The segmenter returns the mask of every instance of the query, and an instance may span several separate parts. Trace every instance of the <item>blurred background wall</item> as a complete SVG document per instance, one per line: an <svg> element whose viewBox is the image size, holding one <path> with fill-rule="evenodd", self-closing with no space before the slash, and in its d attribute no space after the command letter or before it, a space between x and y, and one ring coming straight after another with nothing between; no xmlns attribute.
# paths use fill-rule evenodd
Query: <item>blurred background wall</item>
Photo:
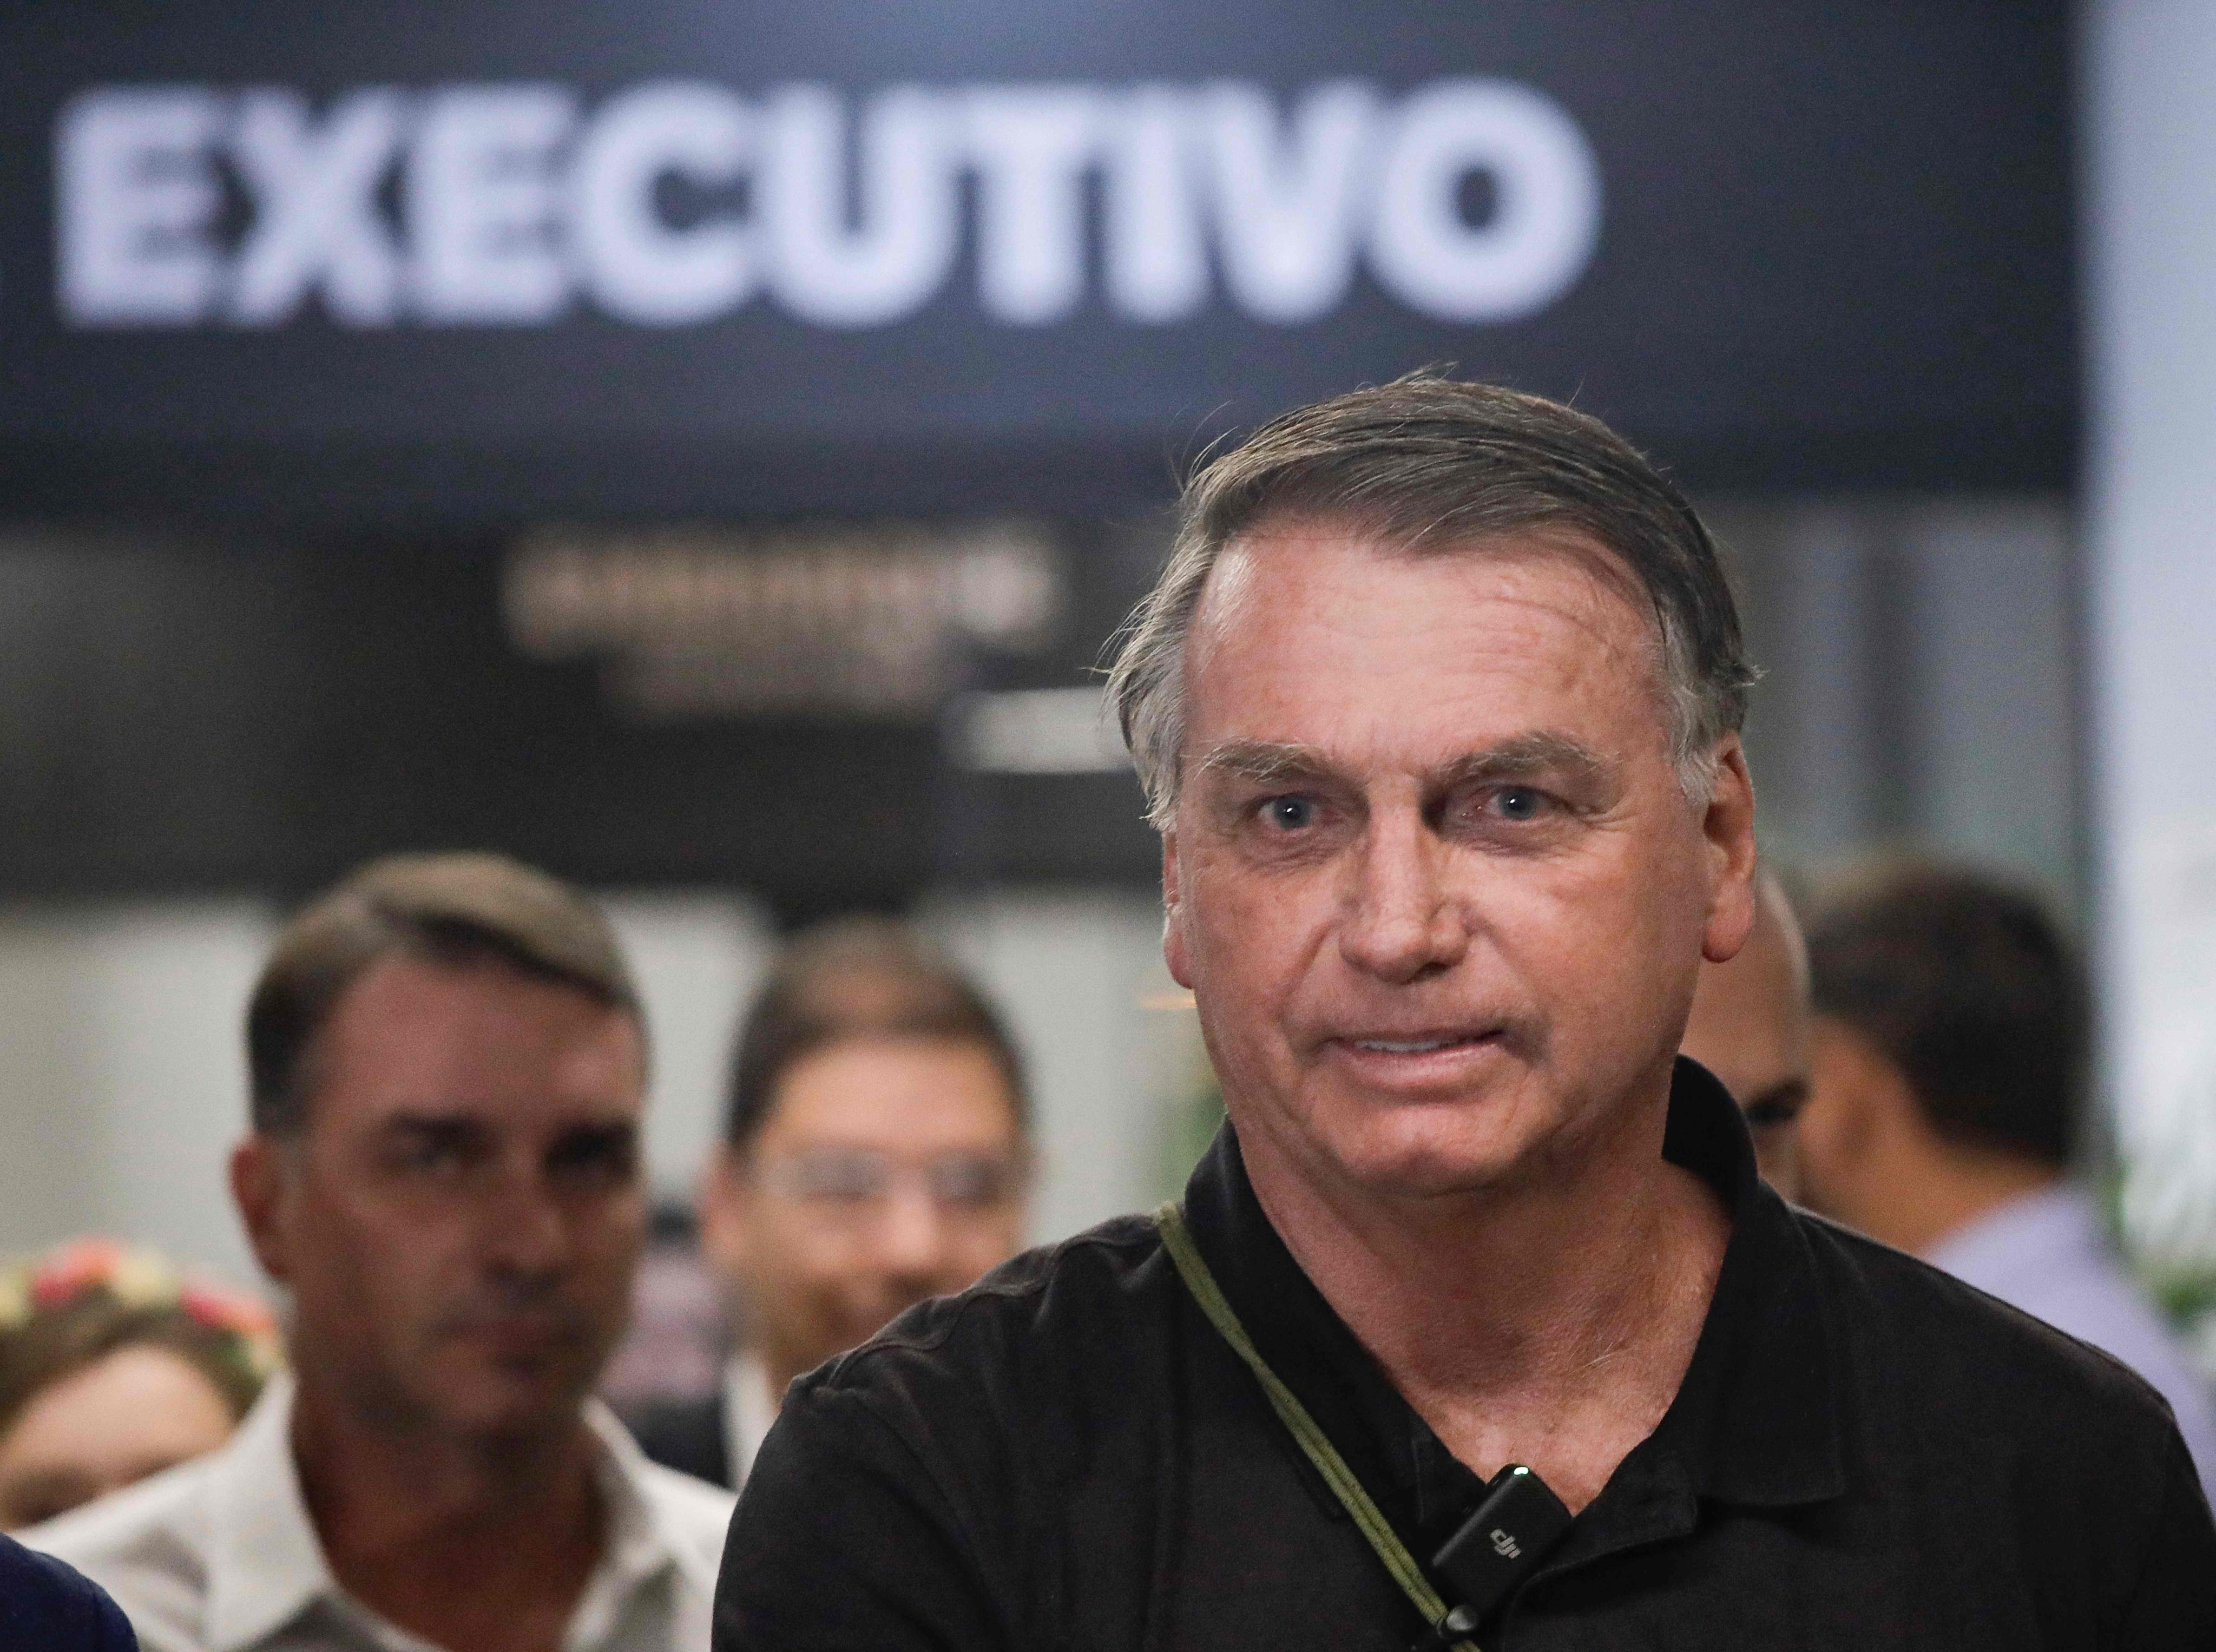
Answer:
<svg viewBox="0 0 2216 1652"><path fill-rule="evenodd" d="M2105 1016L2105 1076L2128 1170L2125 1213L2135 1237L2159 1270L2205 1280L2216 1270L2216 189L2206 160L2216 112L2216 16L2187 3L2117 1L2090 9L2084 35L2085 213L2091 372L2084 513L2090 556L2086 651L2094 662L2087 785ZM2216 1314L2209 1315L2203 1347L2216 1350Z"/></svg>

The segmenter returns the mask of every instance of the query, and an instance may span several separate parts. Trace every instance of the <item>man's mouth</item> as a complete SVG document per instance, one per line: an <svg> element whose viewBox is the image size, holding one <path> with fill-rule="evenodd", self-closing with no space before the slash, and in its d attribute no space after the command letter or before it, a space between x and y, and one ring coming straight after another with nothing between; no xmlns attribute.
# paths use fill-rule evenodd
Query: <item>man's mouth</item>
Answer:
<svg viewBox="0 0 2216 1652"><path fill-rule="evenodd" d="M1353 1029L1339 1034L1331 1041L1348 1055L1358 1059L1413 1064L1435 1065L1438 1061L1499 1047L1506 1038L1507 1028L1493 1025L1479 1027Z"/></svg>
<svg viewBox="0 0 2216 1652"><path fill-rule="evenodd" d="M494 1309L465 1312L447 1323L448 1334L480 1340L507 1348L541 1347L564 1344L581 1340L584 1328L576 1312L557 1309L540 1310Z"/></svg>
<svg viewBox="0 0 2216 1652"><path fill-rule="evenodd" d="M1493 1036L1488 1033L1453 1033L1405 1038L1358 1037L1348 1040L1355 1047L1369 1052L1392 1054L1419 1054L1481 1043Z"/></svg>

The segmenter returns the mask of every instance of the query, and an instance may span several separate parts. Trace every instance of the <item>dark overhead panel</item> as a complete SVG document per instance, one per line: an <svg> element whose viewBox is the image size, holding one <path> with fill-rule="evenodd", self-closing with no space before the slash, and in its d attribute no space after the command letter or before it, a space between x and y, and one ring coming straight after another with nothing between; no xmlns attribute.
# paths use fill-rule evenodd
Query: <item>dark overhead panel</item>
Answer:
<svg viewBox="0 0 2216 1652"><path fill-rule="evenodd" d="M1307 0L1148 5L978 0L951 8L647 0L291 7L175 1L9 7L0 25L0 511L19 517L190 514L486 524L561 516L731 518L1105 513L1160 497L1179 461L1215 435L1305 399L1433 362L1575 398L1708 488L2068 488L2078 425L2065 7L2022 3L1594 4L1554 0L1459 6Z"/></svg>

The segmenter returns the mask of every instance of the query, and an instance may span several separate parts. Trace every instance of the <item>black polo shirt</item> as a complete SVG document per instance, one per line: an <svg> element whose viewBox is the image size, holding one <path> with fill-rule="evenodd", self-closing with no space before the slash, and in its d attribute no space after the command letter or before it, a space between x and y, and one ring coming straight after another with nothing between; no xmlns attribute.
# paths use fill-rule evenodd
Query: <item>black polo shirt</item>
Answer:
<svg viewBox="0 0 2216 1652"><path fill-rule="evenodd" d="M1917 1262L1788 1207L1758 1180L1737 1108L1704 1071L1680 1063L1664 1152L1719 1188L1734 1223L1709 1311L1680 1392L1653 1434L1627 1457L1561 1544L1477 1637L1485 1652L1570 1648L2216 1649L2216 1526L2161 1398L2118 1363ZM1013 1262L963 1295L920 1305L869 1344L797 1382L758 1459L729 1535L715 1612L717 1652L751 1649L1290 1649L1403 1652L1424 1625L1271 1409L1253 1379L1190 1300L1149 1220L1126 1217ZM1265 1357L1308 1407L1420 1558L1461 1520L1480 1490L1303 1275L1263 1213L1228 1130L1193 1173L1185 1202L1193 1236Z"/></svg>

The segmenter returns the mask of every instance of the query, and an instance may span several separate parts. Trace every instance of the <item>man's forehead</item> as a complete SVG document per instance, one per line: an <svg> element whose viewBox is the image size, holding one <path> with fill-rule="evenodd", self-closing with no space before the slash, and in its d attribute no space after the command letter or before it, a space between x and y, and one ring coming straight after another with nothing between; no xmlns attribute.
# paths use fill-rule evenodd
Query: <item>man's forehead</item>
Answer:
<svg viewBox="0 0 2216 1652"><path fill-rule="evenodd" d="M947 1134L1017 1133L1019 1106L1006 1070L992 1048L977 1038L925 1035L865 1035L835 1041L792 1066L780 1080L763 1132L797 1139L818 1137L897 1149L920 1139Z"/></svg>
<svg viewBox="0 0 2216 1652"><path fill-rule="evenodd" d="M1596 593L1612 599L1648 625L1655 623L1652 599L1623 557L1572 524L1541 523L1479 534L1426 536L1382 531L1351 519L1326 516L1271 516L1246 526L1224 543L1203 582L1194 621L1221 623L1271 590L1271 572L1309 552L1349 553L1381 567L1511 569L1547 568L1574 574Z"/></svg>
<svg viewBox="0 0 2216 1652"><path fill-rule="evenodd" d="M387 1057L495 1058L520 1047L569 1045L643 1038L635 1016L569 982L537 976L496 960L445 961L395 950L377 959L339 996L323 1029L328 1039L380 1049Z"/></svg>
<svg viewBox="0 0 2216 1652"><path fill-rule="evenodd" d="M1269 539L1234 543L1193 624L1186 653L1182 764L1207 764L1220 772L1322 766L1339 774L1379 768L1432 776L1457 765L1502 771L1567 764L1591 777L1604 755L1664 749L1670 731L1647 619L1584 559L1549 544L1396 552L1327 525L1304 525Z"/></svg>
<svg viewBox="0 0 2216 1652"><path fill-rule="evenodd" d="M1603 660L1651 685L1659 660L1660 633L1653 606L1616 558L1590 543L1554 536L1511 537L1412 548L1342 525L1298 523L1234 539L1208 574L1186 635L1184 667L1189 684L1209 679L1233 661L1240 672L1275 666L1297 675L1320 669L1387 667L1430 642L1448 641L1476 666L1525 649L1573 657L1585 669Z"/></svg>
<svg viewBox="0 0 2216 1652"><path fill-rule="evenodd" d="M495 966L453 966L397 954L379 961L343 993L316 1043L311 1060L317 1111L339 1106L361 1122L379 1123L397 1115L475 1116L491 1128L545 1127L551 1119L636 1116L643 1092L643 1039L634 1016L578 991Z"/></svg>

